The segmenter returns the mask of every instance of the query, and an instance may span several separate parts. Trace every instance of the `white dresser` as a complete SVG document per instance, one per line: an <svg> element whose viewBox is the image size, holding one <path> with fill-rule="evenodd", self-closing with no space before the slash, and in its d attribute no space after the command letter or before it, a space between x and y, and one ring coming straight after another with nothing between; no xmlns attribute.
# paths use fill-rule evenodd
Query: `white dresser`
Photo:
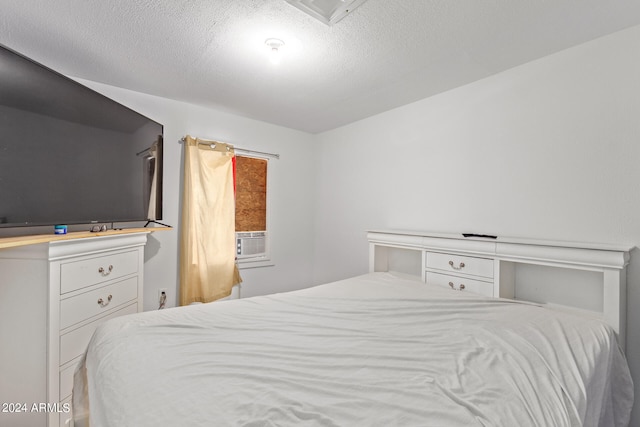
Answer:
<svg viewBox="0 0 640 427"><path fill-rule="evenodd" d="M148 231L124 234L109 234L93 237L52 241L0 249L0 402L5 406L0 414L0 425L15 426L62 426L69 425L74 370L97 326L105 320L142 311L144 247Z"/></svg>

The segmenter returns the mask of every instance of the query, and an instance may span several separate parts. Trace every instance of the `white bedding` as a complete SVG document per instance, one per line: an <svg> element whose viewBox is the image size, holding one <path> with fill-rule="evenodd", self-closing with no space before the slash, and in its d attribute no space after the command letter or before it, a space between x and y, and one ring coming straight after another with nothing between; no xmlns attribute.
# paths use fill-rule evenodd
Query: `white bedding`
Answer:
<svg viewBox="0 0 640 427"><path fill-rule="evenodd" d="M98 328L76 376L74 390L76 426L85 426L88 409L92 427L201 426L618 426L628 425L633 399L633 389L627 364L611 329L599 321L507 300L484 298L400 278L388 273L376 273L295 292L152 312L112 319Z"/></svg>

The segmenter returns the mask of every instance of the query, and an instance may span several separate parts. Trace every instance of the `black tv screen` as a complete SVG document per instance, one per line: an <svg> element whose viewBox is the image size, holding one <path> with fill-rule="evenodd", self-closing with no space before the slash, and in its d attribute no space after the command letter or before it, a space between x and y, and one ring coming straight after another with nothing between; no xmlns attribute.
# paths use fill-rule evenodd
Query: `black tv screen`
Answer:
<svg viewBox="0 0 640 427"><path fill-rule="evenodd" d="M157 220L162 219L162 125L80 84L5 47L0 46L0 227L8 227L61 224L83 224Z"/></svg>

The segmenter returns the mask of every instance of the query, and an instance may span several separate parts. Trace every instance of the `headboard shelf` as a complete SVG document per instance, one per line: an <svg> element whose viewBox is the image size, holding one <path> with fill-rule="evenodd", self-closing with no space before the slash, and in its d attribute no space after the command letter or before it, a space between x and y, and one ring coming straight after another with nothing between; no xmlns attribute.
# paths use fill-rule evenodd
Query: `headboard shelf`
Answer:
<svg viewBox="0 0 640 427"><path fill-rule="evenodd" d="M396 271L414 276L426 282L441 282L455 289L468 289L487 296L518 299L517 270L519 265L528 265L569 269L602 273L598 276L602 286L601 299L598 303L602 311L592 313L612 326L618 334L620 344L624 349L626 324L626 269L632 247L604 244L534 240L500 237L493 239L472 237L466 238L459 234L390 230L374 230L367 233L370 249L370 271ZM570 290L567 283L567 295L580 290L579 286ZM531 295L531 287L521 294ZM561 306L550 301L548 307ZM564 307L577 308L563 302ZM559 286L565 287L565 283L560 282Z"/></svg>

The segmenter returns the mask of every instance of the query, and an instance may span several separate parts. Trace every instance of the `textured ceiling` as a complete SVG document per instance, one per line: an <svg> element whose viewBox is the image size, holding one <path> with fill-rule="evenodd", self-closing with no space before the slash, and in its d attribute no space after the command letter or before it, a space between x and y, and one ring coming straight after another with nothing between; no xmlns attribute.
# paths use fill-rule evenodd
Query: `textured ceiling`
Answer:
<svg viewBox="0 0 640 427"><path fill-rule="evenodd" d="M336 25L327 26L282 0L39 0L17 1L4 0L0 2L0 42L64 74L142 92L212 107L235 114L314 133L327 130L448 90L621 29L640 24L640 1L562 0L368 0ZM268 61L264 40L273 36L286 42L281 62L275 66Z"/></svg>

